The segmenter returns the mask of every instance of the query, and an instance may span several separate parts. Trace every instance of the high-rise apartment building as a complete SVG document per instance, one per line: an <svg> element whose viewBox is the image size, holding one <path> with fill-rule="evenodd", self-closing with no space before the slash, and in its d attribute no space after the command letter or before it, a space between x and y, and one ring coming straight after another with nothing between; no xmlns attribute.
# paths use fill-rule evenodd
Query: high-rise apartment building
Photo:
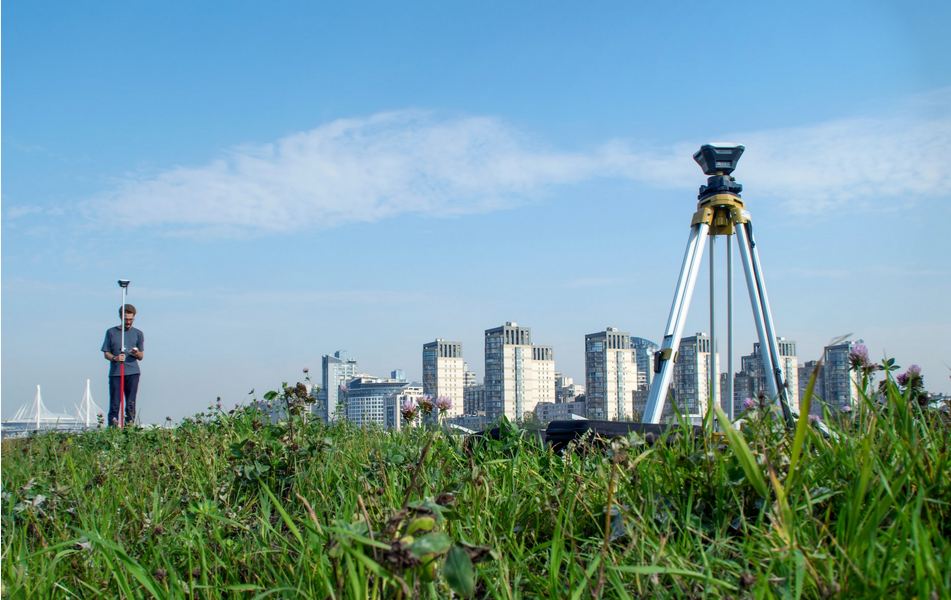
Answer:
<svg viewBox="0 0 951 600"><path fill-rule="evenodd" d="M855 345L864 343L863 339L854 342L847 341L824 348L823 359L814 387L810 410L811 414L821 416L826 406L831 410L841 410L854 407L859 399L859 392L854 373L850 369L849 353ZM801 403L817 361L806 361L799 371L797 397Z"/></svg>
<svg viewBox="0 0 951 600"><path fill-rule="evenodd" d="M585 335L585 383L587 416L591 419L624 421L633 419L633 394L637 387L637 371L635 351L631 347L630 333L618 332L617 328L609 327L604 331Z"/></svg>
<svg viewBox="0 0 951 600"><path fill-rule="evenodd" d="M710 393L710 383L709 374L712 368L711 355L711 341L709 336L703 333L698 333L694 336L682 338L675 361L670 391L675 406L693 425L700 425L707 410Z"/></svg>
<svg viewBox="0 0 951 600"><path fill-rule="evenodd" d="M631 346L635 353L637 369L637 390L642 391L649 391L654 376L653 367L653 357L655 352L659 351L660 347L658 344L644 338L636 337L631 336Z"/></svg>
<svg viewBox="0 0 951 600"><path fill-rule="evenodd" d="M472 386L477 385L477 376L475 372L469 370L467 363L464 362L463 365L464 375L463 384L464 388Z"/></svg>
<svg viewBox="0 0 951 600"><path fill-rule="evenodd" d="M317 401L313 406L313 413L320 419L326 423L334 422L338 414L338 406L341 399L341 386L345 386L347 382L358 374L357 361L348 354L346 350L340 350L331 355L322 356L322 371L321 388L318 394ZM340 407L341 412L344 407Z"/></svg>
<svg viewBox="0 0 951 600"><path fill-rule="evenodd" d="M744 411L743 404L746 398L756 399L760 394L768 394L768 389L762 351L759 342L755 342L752 354L741 357L741 369L734 376L733 413L734 418ZM798 411L799 403L799 375L798 360L795 341L787 340L782 337L777 337L777 345L779 352L779 360L787 386L787 399L793 409Z"/></svg>
<svg viewBox="0 0 951 600"><path fill-rule="evenodd" d="M823 381L823 393L820 397L822 402L814 402L812 411L816 414L822 414L822 403L834 410L841 410L846 407L853 408L859 400L858 387L850 368L849 353L855 345L864 343L863 339L855 342L848 341L824 348Z"/></svg>
<svg viewBox="0 0 951 600"><path fill-rule="evenodd" d="M807 361L800 366L799 373L798 399L801 405L810 379L818 361ZM813 390L813 395L810 412L812 414L821 414L821 406L818 406L819 410L817 410L818 401L825 395L823 373L824 369L820 367Z"/></svg>
<svg viewBox="0 0 951 600"><path fill-rule="evenodd" d="M451 417L461 416L464 411L464 389L466 368L462 353L462 344L458 342L453 342L437 339L423 345L422 358L423 368L422 373L424 394L430 394L433 398L444 396L452 399L452 407L444 416Z"/></svg>
<svg viewBox="0 0 951 600"><path fill-rule="evenodd" d="M512 420L521 419L524 413L533 410L538 402L555 402L555 374L553 352L551 346L536 346L532 344L530 327L520 327L514 322L507 322L505 325L485 331L485 406L487 420L491 421L503 415Z"/></svg>
<svg viewBox="0 0 951 600"><path fill-rule="evenodd" d="M464 415L480 415L484 416L486 414L485 393L485 387L482 383L464 387L463 411Z"/></svg>

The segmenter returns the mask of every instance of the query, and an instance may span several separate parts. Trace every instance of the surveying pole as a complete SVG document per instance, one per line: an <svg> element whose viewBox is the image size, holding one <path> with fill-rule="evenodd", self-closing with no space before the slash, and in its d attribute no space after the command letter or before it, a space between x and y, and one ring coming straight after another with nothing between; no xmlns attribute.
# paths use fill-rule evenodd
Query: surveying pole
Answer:
<svg viewBox="0 0 951 600"><path fill-rule="evenodd" d="M714 317L715 305L713 300L715 289L714 251L716 236L727 236L728 322L727 330L729 359L728 378L732 378L733 329L732 254L729 237L734 235L737 241L766 372L767 391L770 397L779 402L786 423L792 425L793 415L788 402L785 375L779 360L779 351L752 226L751 216L740 196L743 187L731 175L745 149L744 145L716 143L704 145L692 156L708 176L707 185L700 187L697 209L693 216L682 266L661 348L654 355L654 377L649 393L642 422L655 424L660 423L678 352L703 253L704 239L709 236L710 250L711 371L712 399L717 400L719 383ZM732 385L729 385L729 402L732 410Z"/></svg>
<svg viewBox="0 0 951 600"><path fill-rule="evenodd" d="M118 284L122 290L121 317L120 329L121 335L121 343L120 354L124 355L126 351L124 340L125 326L125 310L127 289L130 283L129 280L119 279ZM125 401L124 378L124 373L125 359L120 365L120 386L119 427L120 429L124 427L125 417Z"/></svg>

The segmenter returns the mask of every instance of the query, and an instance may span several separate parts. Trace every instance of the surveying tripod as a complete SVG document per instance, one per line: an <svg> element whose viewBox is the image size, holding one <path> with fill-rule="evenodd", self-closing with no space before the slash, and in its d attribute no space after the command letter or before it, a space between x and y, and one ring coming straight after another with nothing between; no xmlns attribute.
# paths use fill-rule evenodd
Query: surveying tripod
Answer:
<svg viewBox="0 0 951 600"><path fill-rule="evenodd" d="M786 423L791 425L793 416L788 402L785 375L779 360L779 351L750 217L740 196L743 187L731 175L746 147L732 144L706 144L693 157L708 177L707 185L700 187L697 210L693 216L685 254L661 348L654 355L654 374L642 421L657 424L661 419L702 257L705 237L710 236L710 301L711 323L710 396L715 404L719 398L719 370L717 360L715 319L715 241L717 236L736 236L746 280L765 370L768 395L779 402ZM733 317L732 246L727 243L728 339L728 397L730 409L728 415L732 420L733 332Z"/></svg>

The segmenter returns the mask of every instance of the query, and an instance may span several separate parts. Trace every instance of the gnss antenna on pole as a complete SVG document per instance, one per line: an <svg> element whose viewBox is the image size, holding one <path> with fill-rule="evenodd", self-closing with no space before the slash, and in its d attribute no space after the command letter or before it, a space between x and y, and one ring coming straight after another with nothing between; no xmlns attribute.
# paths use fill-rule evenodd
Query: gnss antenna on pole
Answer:
<svg viewBox="0 0 951 600"><path fill-rule="evenodd" d="M125 335L125 316L126 296L130 282L130 280L120 279L117 282L121 289L122 297L121 303L120 328L121 344L120 354L125 354L126 350L124 341ZM120 365L120 392L119 421L118 426L120 429L124 427L125 420L125 398L124 375L125 360Z"/></svg>
<svg viewBox="0 0 951 600"><path fill-rule="evenodd" d="M717 362L714 291L715 287L714 253L716 236L736 237L763 359L768 395L779 403L786 423L792 424L793 415L787 396L787 388L760 263L753 232L751 217L740 195L742 187L731 175L745 149L743 145L724 143L705 144L692 156L708 177L707 184L700 187L697 209L693 216L685 254L661 348L654 356L654 376L643 415L643 423L660 423L680 344L703 253L704 238L709 237L711 251L710 262L711 356L711 396L715 403L719 395L719 376ZM728 242L728 348L730 366L728 378L732 378L733 335L732 326L732 249ZM728 385L728 414L732 418L732 385Z"/></svg>

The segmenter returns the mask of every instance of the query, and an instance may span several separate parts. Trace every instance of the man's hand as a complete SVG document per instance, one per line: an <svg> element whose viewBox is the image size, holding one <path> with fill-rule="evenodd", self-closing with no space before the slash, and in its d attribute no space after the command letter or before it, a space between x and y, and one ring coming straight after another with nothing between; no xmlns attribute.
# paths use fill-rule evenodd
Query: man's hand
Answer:
<svg viewBox="0 0 951 600"><path fill-rule="evenodd" d="M142 359L143 355L142 351L141 351L136 348L135 348L130 351L130 354L138 360Z"/></svg>
<svg viewBox="0 0 951 600"><path fill-rule="evenodd" d="M125 361L126 356L124 353L120 353L117 357L116 355L116 362L120 362L120 363Z"/></svg>

